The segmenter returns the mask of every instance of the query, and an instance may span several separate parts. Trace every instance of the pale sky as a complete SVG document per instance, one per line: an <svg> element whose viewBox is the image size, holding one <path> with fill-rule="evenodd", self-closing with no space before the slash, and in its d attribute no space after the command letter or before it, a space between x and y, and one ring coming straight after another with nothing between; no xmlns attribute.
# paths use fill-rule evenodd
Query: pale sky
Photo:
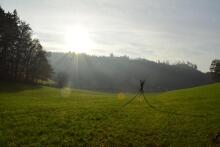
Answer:
<svg viewBox="0 0 220 147"><path fill-rule="evenodd" d="M206 72L209 68L211 61L216 58L220 58L220 0L0 0L0 4L5 11L10 11L17 9L19 16L29 24L33 30L35 37L39 39L45 49L51 51L69 51L67 41L70 45L77 44L77 46L90 48L88 53L98 55L108 55L112 53L116 55L126 55L135 58L139 57L155 61L159 60L163 61L168 60L172 62L180 61L190 61L198 65L199 70ZM83 30L79 32L80 40L70 34L78 26Z"/></svg>

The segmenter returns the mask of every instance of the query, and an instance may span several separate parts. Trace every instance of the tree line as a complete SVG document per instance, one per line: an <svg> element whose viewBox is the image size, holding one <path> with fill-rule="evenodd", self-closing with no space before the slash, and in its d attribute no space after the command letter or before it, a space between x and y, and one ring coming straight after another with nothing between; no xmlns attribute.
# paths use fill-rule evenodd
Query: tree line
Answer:
<svg viewBox="0 0 220 147"><path fill-rule="evenodd" d="M16 9L12 12L6 12L0 7L0 79L9 80L23 81L36 82L40 80L46 80L50 77L52 73L52 69L49 63L47 58L48 54L43 48L38 39L33 39L33 32L30 26L26 22L21 20L18 15Z"/></svg>
<svg viewBox="0 0 220 147"><path fill-rule="evenodd" d="M139 86L139 80L146 80L145 89L147 91L164 91L184 88L207 84L212 82L211 76L198 70L196 65L190 62L179 62L175 64L170 64L167 62L155 62L144 59L131 59L126 56L116 57L112 55L108 56L93 56L84 54L64 53L51 53L49 60L54 70L54 74L53 78L56 82L58 87L69 86L79 88L94 90L109 91L129 91L134 92L138 90Z"/></svg>

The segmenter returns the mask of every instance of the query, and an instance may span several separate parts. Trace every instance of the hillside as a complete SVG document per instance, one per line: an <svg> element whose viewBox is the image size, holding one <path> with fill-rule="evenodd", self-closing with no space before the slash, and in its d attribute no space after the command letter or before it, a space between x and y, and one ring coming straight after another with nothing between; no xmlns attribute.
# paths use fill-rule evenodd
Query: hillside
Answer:
<svg viewBox="0 0 220 147"><path fill-rule="evenodd" d="M105 146L109 145L122 146L202 146L218 146L215 136L220 132L220 83L205 86L162 93L146 94L147 99L157 109L153 109L147 106L142 98L140 103L137 99L123 108L122 105L132 98L135 94L113 93L103 93L64 88L65 89L59 89L41 86L34 86L22 84L6 83L0 83L0 146L52 146L50 145L59 146L86 146L90 145L95 146Z"/></svg>
<svg viewBox="0 0 220 147"><path fill-rule="evenodd" d="M139 83L139 79L140 80L146 79L146 91L163 91L179 89L192 87L206 84L212 82L210 78L207 74L203 73L197 69L195 65L189 62L185 63L181 62L176 64L171 65L167 63L155 62L144 59L131 59L126 56L118 57L112 56L106 57L94 56L90 56L85 54L63 53L51 53L49 60L54 70L54 79L56 82L56 77L59 77L59 73L63 74L67 82L65 84L76 88L83 89L97 90L113 92L125 91L130 92L136 92ZM63 78L62 81L66 81Z"/></svg>

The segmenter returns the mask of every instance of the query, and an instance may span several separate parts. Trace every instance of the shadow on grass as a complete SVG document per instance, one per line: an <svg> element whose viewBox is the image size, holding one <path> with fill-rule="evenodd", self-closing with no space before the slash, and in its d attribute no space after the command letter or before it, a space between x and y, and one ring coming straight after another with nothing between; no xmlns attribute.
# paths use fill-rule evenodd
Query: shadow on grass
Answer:
<svg viewBox="0 0 220 147"><path fill-rule="evenodd" d="M163 110L159 109L150 103L145 96L144 93L139 93L136 95L129 101L123 105L122 106L121 108L125 107L133 101L134 101L135 98L139 96L140 98L142 95L146 104L146 107L144 107L148 109L149 108L155 111L162 113L164 113L172 115L184 116L195 117L202 118L207 117L207 115L191 114L185 113L171 112L173 111Z"/></svg>
<svg viewBox="0 0 220 147"><path fill-rule="evenodd" d="M8 82L4 81L2 82L1 80L0 85L0 92L17 92L27 90L31 90L41 88L41 85L29 83L19 82L10 82L12 81Z"/></svg>

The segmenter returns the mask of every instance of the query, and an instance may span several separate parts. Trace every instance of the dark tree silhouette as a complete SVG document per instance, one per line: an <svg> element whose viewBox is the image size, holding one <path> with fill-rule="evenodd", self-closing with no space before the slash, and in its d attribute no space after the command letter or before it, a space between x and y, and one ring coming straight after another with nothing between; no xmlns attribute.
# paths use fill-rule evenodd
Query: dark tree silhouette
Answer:
<svg viewBox="0 0 220 147"><path fill-rule="evenodd" d="M0 6L0 78L6 80L27 81L36 82L39 80L46 80L50 77L52 73L52 69L47 59L48 53L44 51L40 43L37 39L32 39L32 30L28 24L27 24L18 17L16 10L12 13L8 12L6 13Z"/></svg>
<svg viewBox="0 0 220 147"><path fill-rule="evenodd" d="M66 86L67 86L68 78L69 77L67 73L65 72L59 72L56 77L55 80L56 83L58 87L62 88Z"/></svg>
<svg viewBox="0 0 220 147"><path fill-rule="evenodd" d="M220 80L220 60L216 59L212 61L210 68L210 72L213 79L215 81L219 82Z"/></svg>

